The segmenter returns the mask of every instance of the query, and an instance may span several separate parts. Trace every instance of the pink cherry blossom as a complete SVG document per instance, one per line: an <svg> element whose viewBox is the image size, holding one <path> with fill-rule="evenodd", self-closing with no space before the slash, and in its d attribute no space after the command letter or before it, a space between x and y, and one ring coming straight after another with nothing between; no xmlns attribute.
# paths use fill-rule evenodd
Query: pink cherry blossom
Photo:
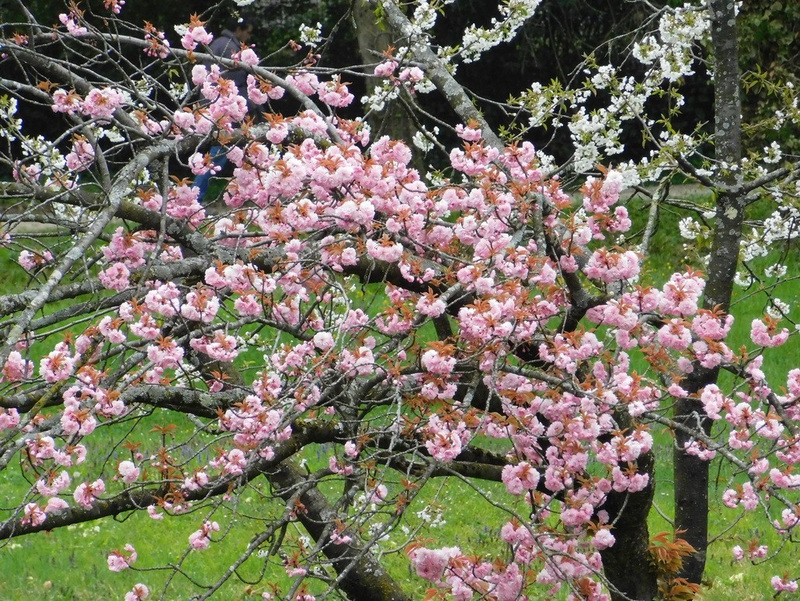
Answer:
<svg viewBox="0 0 800 601"><path fill-rule="evenodd" d="M307 72L303 72L296 75L289 75L286 80L294 85L303 93L309 96L315 94L319 85L319 80L314 74Z"/></svg>
<svg viewBox="0 0 800 601"><path fill-rule="evenodd" d="M105 492L105 484L101 478L91 483L82 483L76 487L73 496L74 499L78 504L87 509L91 508L97 498Z"/></svg>
<svg viewBox="0 0 800 601"><path fill-rule="evenodd" d="M106 288L120 292L126 289L130 286L130 271L123 263L119 262L113 264L106 269L99 272L98 276L102 284Z"/></svg>
<svg viewBox="0 0 800 601"><path fill-rule="evenodd" d="M51 383L66 380L72 373L75 365L76 357L72 356L66 343L59 343L54 350L41 360L40 365L40 374L44 377L46 381Z"/></svg>
<svg viewBox="0 0 800 601"><path fill-rule="evenodd" d="M142 601L149 596L149 590L147 586L141 583L137 583L131 591L127 592L125 596L124 601Z"/></svg>
<svg viewBox="0 0 800 601"><path fill-rule="evenodd" d="M592 543L599 551L613 546L616 540L608 528L603 528L598 530L594 537L592 539Z"/></svg>
<svg viewBox="0 0 800 601"><path fill-rule="evenodd" d="M69 34L77 37L86 35L88 31L86 27L78 25L76 21L76 15L73 13L68 14L62 13L59 16L59 21L64 25L65 25Z"/></svg>
<svg viewBox="0 0 800 601"><path fill-rule="evenodd" d="M673 274L663 289L663 293L660 300L659 307L665 313L684 317L694 315L698 310L698 302L706 282L698 276L700 275L691 271L683 274Z"/></svg>
<svg viewBox="0 0 800 601"><path fill-rule="evenodd" d="M798 591L798 582L795 580L790 580L788 576L780 576L776 575L771 578L770 583L774 590L779 593L782 592L786 592L793 593Z"/></svg>
<svg viewBox="0 0 800 601"><path fill-rule="evenodd" d="M619 253L602 249L592 254L584 270L588 277L598 279L606 283L610 283L622 280L632 280L636 279L639 273L639 259L635 253L631 251Z"/></svg>
<svg viewBox="0 0 800 601"><path fill-rule="evenodd" d="M10 409L0 408L0 431L15 428L19 423L20 419L19 414L17 409L13 408Z"/></svg>
<svg viewBox="0 0 800 601"><path fill-rule="evenodd" d="M70 485L70 477L66 471L61 471L57 477L52 473L46 478L40 479L36 484L37 491L43 496L51 497L60 493Z"/></svg>
<svg viewBox="0 0 800 601"><path fill-rule="evenodd" d="M239 52L234 54L233 59L237 60L246 65L250 66L254 66L259 63L259 59L256 53L252 47L249 47L244 49Z"/></svg>
<svg viewBox="0 0 800 601"><path fill-rule="evenodd" d="M481 139L481 129L469 126L465 126L461 124L456 126L456 134L462 139L469 142L473 142L477 141Z"/></svg>
<svg viewBox="0 0 800 601"><path fill-rule="evenodd" d="M755 344L767 347L775 347L783 345L788 339L789 335L788 329L784 328L779 331L777 329L777 324L772 320L763 321L759 319L754 319L751 324L751 330L750 335L751 339Z"/></svg>
<svg viewBox="0 0 800 601"><path fill-rule="evenodd" d="M123 460L118 466L117 470L123 482L128 483L135 482L139 478L140 470L131 460Z"/></svg>
<svg viewBox="0 0 800 601"><path fill-rule="evenodd" d="M319 332L314 335L313 340L315 347L319 349L324 352L328 351L333 348L334 344L334 339L331 333L327 332Z"/></svg>
<svg viewBox="0 0 800 601"><path fill-rule="evenodd" d="M116 551L111 552L107 557L108 569L114 572L119 572L127 569L137 560L137 553L134 547L127 543L124 548L124 552Z"/></svg>
<svg viewBox="0 0 800 601"><path fill-rule="evenodd" d="M204 337L192 339L189 344L193 349L206 354L213 359L218 361L229 362L234 360L239 354L238 344L235 337L224 333L224 331L218 330L210 337L204 336Z"/></svg>
<svg viewBox="0 0 800 601"><path fill-rule="evenodd" d="M502 479L507 489L510 494L518 495L536 488L540 478L540 474L536 469L526 462L522 462L516 466L506 465L502 471Z"/></svg>
<svg viewBox="0 0 800 601"><path fill-rule="evenodd" d="M72 151L66 155L66 162L67 166L71 171L78 172L88 169L94 161L95 157L95 151L91 144L84 138L80 137L76 137L73 141Z"/></svg>
<svg viewBox="0 0 800 601"><path fill-rule="evenodd" d="M52 111L61 113L72 114L80 111L82 106L82 100L80 96L73 91L68 92L59 88L53 92L53 100Z"/></svg>
<svg viewBox="0 0 800 601"><path fill-rule="evenodd" d="M402 81L414 82L418 82L424 78L424 72L418 67L412 67L401 70L398 79Z"/></svg>
<svg viewBox="0 0 800 601"><path fill-rule="evenodd" d="M185 301L180 310L181 315L187 319L194 321L200 321L204 323L211 323L218 312L220 304L219 299L213 291L208 288L200 288L202 289L190 291L186 296Z"/></svg>
<svg viewBox="0 0 800 601"><path fill-rule="evenodd" d="M45 265L53 260L53 256L51 252L47 250L44 250L40 252L35 252L24 250L20 253L18 261L21 266L28 271L33 272Z"/></svg>
<svg viewBox="0 0 800 601"><path fill-rule="evenodd" d="M115 110L119 108L124 104L125 100L122 94L114 88L110 88L99 89L95 88L90 91L86 96L81 107L81 111L84 115L104 121L111 119Z"/></svg>
<svg viewBox="0 0 800 601"><path fill-rule="evenodd" d="M411 552L411 560L418 575L422 578L431 582L437 582L441 579L450 560L460 555L462 551L457 547L449 547L440 549L434 549L418 548Z"/></svg>
<svg viewBox="0 0 800 601"><path fill-rule="evenodd" d="M629 532L618 508L657 486L651 466L654 441L666 431L680 432L679 450L692 457L734 465L720 499L733 514L769 508L775 536L785 542L798 525L800 368L776 381L768 347L791 346L789 314L776 297L768 314L750 323L750 340L732 342L734 304L717 286L719 251L712 245L708 276L687 267L664 280L655 241L632 229L633 196L692 160L682 154L694 144L674 144L671 124L647 161L601 164L622 148L609 124L622 119L635 128L652 123L647 93L672 91L656 63L623 79L603 79L615 68L589 65L585 85L568 96L545 84L523 91L510 145L484 122L430 108L443 123L413 140L421 147L434 140L439 157L423 164L412 144L371 132L371 118L389 101L409 105L470 57L471 47L438 45L432 13L393 11L424 30L433 53L417 38L375 60L366 113L356 118L354 70L335 69L313 50L286 69L271 70L255 50L235 41L231 61L206 54L213 37L198 16L177 29L182 48L172 52L165 34L149 23L109 37L97 15L63 14L54 36L64 60L27 70L26 59L48 44L16 35L2 50L26 76L53 111L55 136L22 134L12 101L3 104L9 147L23 153L5 158L20 194L13 218L49 220L74 238L0 231L0 244L19 254L27 289L3 296L9 341L0 375L4 401L0 416L6 455L32 476L23 499L11 508L14 534L122 508L143 509L156 521L187 513L203 521L187 538L190 551L233 542L212 519L234 508L241 519L263 520L262 512L248 510L252 495L271 494L290 526L279 552L294 587L279 593L310 601L304 579L338 571L337 562L322 564L330 548L370 557L375 540L405 540L412 569L442 598L511 600L562 596L607 601L614 580L602 565ZM416 524L449 509L420 490L450 472L470 479L477 470L503 482L483 500L511 511L492 548L425 547L424 537L436 535L437 517L424 532ZM576 146L567 184L548 149L533 146L539 122ZM741 258L764 252L776 220L793 232L791 208L780 206L774 216L756 221ZM139 38L116 74L92 73L98 54ZM690 9L677 7L653 25L652 46L685 42L662 24ZM199 193L204 175L219 175L220 202L203 205ZM107 555L109 570L124 571L137 559L133 545ZM711 229L701 224L702 246L686 241L687 261L701 263ZM759 541L732 550L735 560L769 557ZM755 156L736 167L743 183L763 176ZM296 536L294 525L327 523L323 538ZM771 579L775 592L797 592L789 573ZM107 20L116 27L122 0L104 0ZM716 168L699 178L734 195ZM797 195L778 177L771 203ZM687 407L716 423L710 434L682 410ZM270 598L278 582L266 579L250 592ZM52 75L67 63L74 67L74 82ZM229 168L215 164L210 147L223 148ZM147 598L147 586L138 583L125 601ZM515 19L520 7L508 2L500 16ZM333 508L319 511L315 485ZM511 36L494 20L485 32ZM760 279L761 259L746 265ZM173 425L165 413L189 413ZM784 267L772 265L764 276L771 279ZM293 102L275 103L289 90ZM106 442L96 431L120 436Z"/></svg>
<svg viewBox="0 0 800 601"><path fill-rule="evenodd" d="M27 503L24 508L24 515L22 520L22 524L29 524L34 527L43 523L46 518L46 513L41 509L37 503Z"/></svg>
<svg viewBox="0 0 800 601"><path fill-rule="evenodd" d="M69 507L66 501L58 497L53 497L48 500L45 509L45 513L50 513L59 511Z"/></svg>
<svg viewBox="0 0 800 601"><path fill-rule="evenodd" d="M203 550L209 547L211 540L210 535L214 532L218 532L220 528L218 523L214 521L205 521L200 529L192 533L189 537L189 544L193 550Z"/></svg>
<svg viewBox="0 0 800 601"><path fill-rule="evenodd" d="M177 367L182 359L184 354L184 349L176 343L173 339L168 337L159 339L157 344L152 344L147 347L147 353L148 359L161 369L165 369Z"/></svg>
<svg viewBox="0 0 800 601"><path fill-rule="evenodd" d="M350 105L354 99L354 95L350 93L346 84L342 83L338 77L328 82L323 82L318 85L317 92L320 100L330 106L337 107L345 107Z"/></svg>
<svg viewBox="0 0 800 601"><path fill-rule="evenodd" d="M34 369L33 362L23 358L19 351L14 350L10 352L5 364L0 372L2 374L0 381L15 382L23 380L32 377ZM0 429L2 429L2 417L0 417ZM16 413L16 408L10 410Z"/></svg>
<svg viewBox="0 0 800 601"><path fill-rule="evenodd" d="M390 77L398 67L398 63L393 60L387 60L375 66L374 71L375 76L386 78Z"/></svg>
<svg viewBox="0 0 800 601"><path fill-rule="evenodd" d="M195 50L199 44L210 44L213 39L213 35L205 29L205 27L201 25L195 25L186 29L186 30L181 39L181 44L185 50Z"/></svg>
<svg viewBox="0 0 800 601"><path fill-rule="evenodd" d="M456 359L440 352L438 349L429 349L423 353L420 359L422 365L428 372L438 374L448 374L452 372L456 363Z"/></svg>

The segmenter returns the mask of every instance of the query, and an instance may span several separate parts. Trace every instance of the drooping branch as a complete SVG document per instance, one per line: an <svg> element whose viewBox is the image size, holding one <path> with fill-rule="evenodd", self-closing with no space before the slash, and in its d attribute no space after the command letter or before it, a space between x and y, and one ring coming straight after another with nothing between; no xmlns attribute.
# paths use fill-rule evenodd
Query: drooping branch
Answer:
<svg viewBox="0 0 800 601"><path fill-rule="evenodd" d="M5 363L9 353L19 341L29 325L34 315L48 302L53 291L74 265L82 259L89 248L102 234L105 228L117 214L126 197L129 186L139 172L154 161L178 152L187 145L187 139L179 140L159 141L147 148L138 152L135 157L118 172L110 189L106 191L106 206L96 214L93 221L87 230L57 263L51 270L46 282L37 290L35 295L26 307L15 320L7 335L6 341L0 349L0 363Z"/></svg>
<svg viewBox="0 0 800 601"><path fill-rule="evenodd" d="M157 487L126 491L110 499L97 499L90 508L72 507L50 513L42 523L34 524L21 518L12 518L0 525L0 540L11 538L122 514L130 511L143 510L152 505L159 505L165 498L176 490L175 483L167 483ZM327 424L308 423L295 425L291 438L274 446L274 456L269 459L260 458L249 465L242 475L233 477L226 475L214 479L207 485L192 491L181 491L181 498L187 501L198 501L226 494L236 487L244 485L264 473L273 469L311 443L329 442L335 438L336 430Z"/></svg>

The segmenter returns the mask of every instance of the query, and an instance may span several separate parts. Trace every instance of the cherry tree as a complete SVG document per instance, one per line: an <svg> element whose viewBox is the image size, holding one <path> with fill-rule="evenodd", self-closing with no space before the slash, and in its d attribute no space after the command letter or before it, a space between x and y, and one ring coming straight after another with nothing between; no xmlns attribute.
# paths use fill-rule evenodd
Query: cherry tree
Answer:
<svg viewBox="0 0 800 601"><path fill-rule="evenodd" d="M364 2L393 39L365 68L334 71L317 63L326 27L303 27L295 66L278 69L246 46L230 61L207 53L212 27L195 14L172 32L159 24L126 23L123 1L108 0L98 15L71 4L54 25L45 25L19 3L28 20L4 26L0 110L5 167L3 245L27 276L27 287L0 295L0 470L18 470L30 483L0 516L2 541L141 511L154 520L195 519L196 528L172 563L163 594L209 599L246 564L263 566L255 590L265 598L400 600L428 587L428 598L513 600L562 591L566 599L686 599L698 592L708 546L709 464L714 459L727 466L719 500L732 514L761 511L782 542L777 548L732 549L738 559L774 556L794 541L798 501L800 367L770 380L767 361L795 335L791 305L774 296L777 283L786 278L800 225L796 165L777 142L759 152L743 150L735 2L720 0L652 9L631 43L627 64L603 64L600 52L578 68L570 86L532 82L502 106L514 128L486 122L479 99L458 83L459 68L509 40L535 14L540 0L503 1L488 25L467 27L458 46L436 44L436 21L450 2ZM491 511L504 517L491 557L431 540L410 519L445 477L476 491L475 517ZM655 282L659 256L652 239L663 207L682 213L681 231L699 263ZM714 75L715 124L687 132L670 125L685 103L680 84L702 64ZM654 437L674 445L674 533L650 534L647 521L656 487ZM769 299L742 349L730 343L734 285L749 286ZM201 205L191 177L217 170L208 148L222 143L234 168L217 204ZM401 103L418 125L411 141L371 136L368 119L391 103ZM112 572L149 566L147 545L134 530L107 557ZM218 544L236 548L237 558L214 573L187 574L185 559ZM548 128L567 132L573 156L563 165L528 141ZM60 126L55 138L28 133L19 102L49 111ZM775 82L770 91L784 107L766 127L800 122L795 88ZM709 191L708 205L673 199L668 184L677 173ZM620 160L623 132L633 128L647 141L640 160ZM401 554L415 574L415 587L392 576L385 562ZM423 98L436 93L452 107L453 122L426 113ZM646 198L647 213L639 232L629 211L632 191ZM231 519L250 520L258 532L248 541L229 535ZM125 599L136 600L157 594L145 571ZM796 574L776 574L770 583L777 592L797 590ZM349 81L365 72L371 84L365 97L356 99ZM247 72L247 90L239 90L225 75L232 68ZM291 97L298 112L279 115L272 104ZM255 515L240 509L244 493L258 498ZM263 123L252 122L247 102L262 107ZM42 224L44 237L30 234L30 223ZM752 206L764 217L747 222Z"/></svg>

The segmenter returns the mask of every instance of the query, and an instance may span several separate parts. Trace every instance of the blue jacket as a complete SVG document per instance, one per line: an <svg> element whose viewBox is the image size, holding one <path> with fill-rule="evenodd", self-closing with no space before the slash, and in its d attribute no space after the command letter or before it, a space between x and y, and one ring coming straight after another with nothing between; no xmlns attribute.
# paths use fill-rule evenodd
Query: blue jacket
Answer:
<svg viewBox="0 0 800 601"><path fill-rule="evenodd" d="M219 36L214 39L209 46L210 52L216 56L227 59L231 59L235 53L239 52L241 48L241 43L230 30L224 29ZM247 84L247 73L243 70L237 69L223 71L222 76L227 79L232 80L236 85L240 94L246 98Z"/></svg>

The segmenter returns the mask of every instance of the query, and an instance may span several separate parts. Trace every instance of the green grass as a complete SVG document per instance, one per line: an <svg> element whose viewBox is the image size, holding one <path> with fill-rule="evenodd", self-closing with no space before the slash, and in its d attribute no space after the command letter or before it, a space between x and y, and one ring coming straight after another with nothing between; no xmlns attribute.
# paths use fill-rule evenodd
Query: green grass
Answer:
<svg viewBox="0 0 800 601"><path fill-rule="evenodd" d="M0 600L9 601L28 599L91 601L99 599L120 599L135 582L146 582L156 598L173 571L155 569L178 561L188 548L188 535L196 529L202 518L197 513L156 522L143 512L76 526L49 533L12 539L0 548ZM746 548L754 538L774 549L779 540L761 511L746 514L732 531L724 533L741 513L726 508L717 501L734 475L716 459L712 465L713 483L711 493L714 504L710 517L713 542L709 550L704 597L705 601L752 600L771 597L770 575L796 572L798 549L788 548L769 564L731 563L731 549L736 543ZM482 495L463 482L452 478L435 481L421 492L405 516L402 524L438 546L459 545L465 553L489 556L496 552L500 528L509 515L490 505ZM252 490L241 494L240 515L225 519L215 516L224 530L230 526L225 539L202 552L189 553L180 569L204 585L232 562L271 511ZM651 246L659 255L658 263L645 274L645 279L657 284L687 262L677 231L678 214L664 211ZM672 529L671 438L660 431L656 435L656 504L666 517L653 510L650 520L651 533ZM427 584L413 574L401 548L406 536L398 529L379 548L389 553L382 558L390 573L405 585L413 598L423 598ZM733 310L737 317L732 336L733 347L749 343L749 321L764 314L766 295L738 290ZM783 348L766 350L765 370L769 378L781 383L800 355L800 337L794 335ZM0 509L14 505L29 486L25 478L36 480L20 468L11 466L0 474ZM117 574L106 569L107 552L120 548L131 542L140 553L135 569ZM24 288L29 278L21 269L11 266L12 252L0 248L0 261L9 267L1 285L8 293ZM246 599L266 589L260 584L251 586L232 578L215 597L223 599ZM107 458L106 478L117 461L125 457L125 451L118 449L90 456L91 464L70 470L92 474ZM800 284L795 280L777 285L771 293L785 300L800 299ZM320 445L309 447L304 454L312 469L324 464L330 449ZM264 561L255 556L243 565L241 575L247 581L257 581ZM112 448L121 424L93 436L97 449ZM158 412L140 423L136 437L142 441L153 424L176 419ZM478 483L484 494L508 502L502 484ZM271 564L263 579L290 582L280 566ZM177 575L165 598L182 598L183 576ZM796 252L790 254L790 274L800 274ZM177 436L188 436L193 426L183 419ZM444 517L428 524L419 511ZM246 518L244 514L259 516L262 521ZM367 299L377 288L364 290ZM293 531L288 534L294 541L300 533ZM420 340L431 333L420 332ZM81 480L73 473L73 483ZM641 224L641 215L634 217Z"/></svg>
<svg viewBox="0 0 800 601"><path fill-rule="evenodd" d="M710 539L702 598L706 601L754 601L771 598L775 594L768 581L773 574L797 576L798 549L790 544L776 557L769 562L733 561L731 550L737 544L746 550L752 541L768 545L771 552L778 549L781 539L760 508L752 513L726 508L719 500L732 481L741 483L745 481L742 475L736 476L718 457L711 464L712 482L710 492L712 507L709 517ZM703 270L699 255L686 253L683 240L679 236L678 221L684 214L669 209L661 212L651 247L658 259L645 274L645 283L658 285L666 280L670 274L686 265ZM652 510L649 523L651 533L672 530L673 507L671 454L673 441L669 434L662 431L655 434L656 478L658 484L654 501L667 519ZM735 351L742 346L752 346L749 336L751 320L762 317L768 305L768 294L757 285L745 290L736 286L731 311L736 318L727 344ZM794 334L783 347L764 350L764 371L774 387L785 381L788 371L800 365L800 336ZM789 302L800 298L800 281L796 279L800 274L800 257L796 242L783 258L788 268L787 277L779 281L766 282L769 294ZM775 253L754 262L756 268L761 269L777 259ZM735 382L731 374L723 373L719 382L724 391ZM634 228L642 226L646 207L639 206L638 218L634 217ZM689 198L699 204L707 204L707 199L701 194ZM646 370L646 363L634 358L632 364L637 369ZM767 215L751 212L748 219L760 219ZM725 430L722 424L716 424L715 433L719 434ZM800 317L795 310L790 317L796 322Z"/></svg>

